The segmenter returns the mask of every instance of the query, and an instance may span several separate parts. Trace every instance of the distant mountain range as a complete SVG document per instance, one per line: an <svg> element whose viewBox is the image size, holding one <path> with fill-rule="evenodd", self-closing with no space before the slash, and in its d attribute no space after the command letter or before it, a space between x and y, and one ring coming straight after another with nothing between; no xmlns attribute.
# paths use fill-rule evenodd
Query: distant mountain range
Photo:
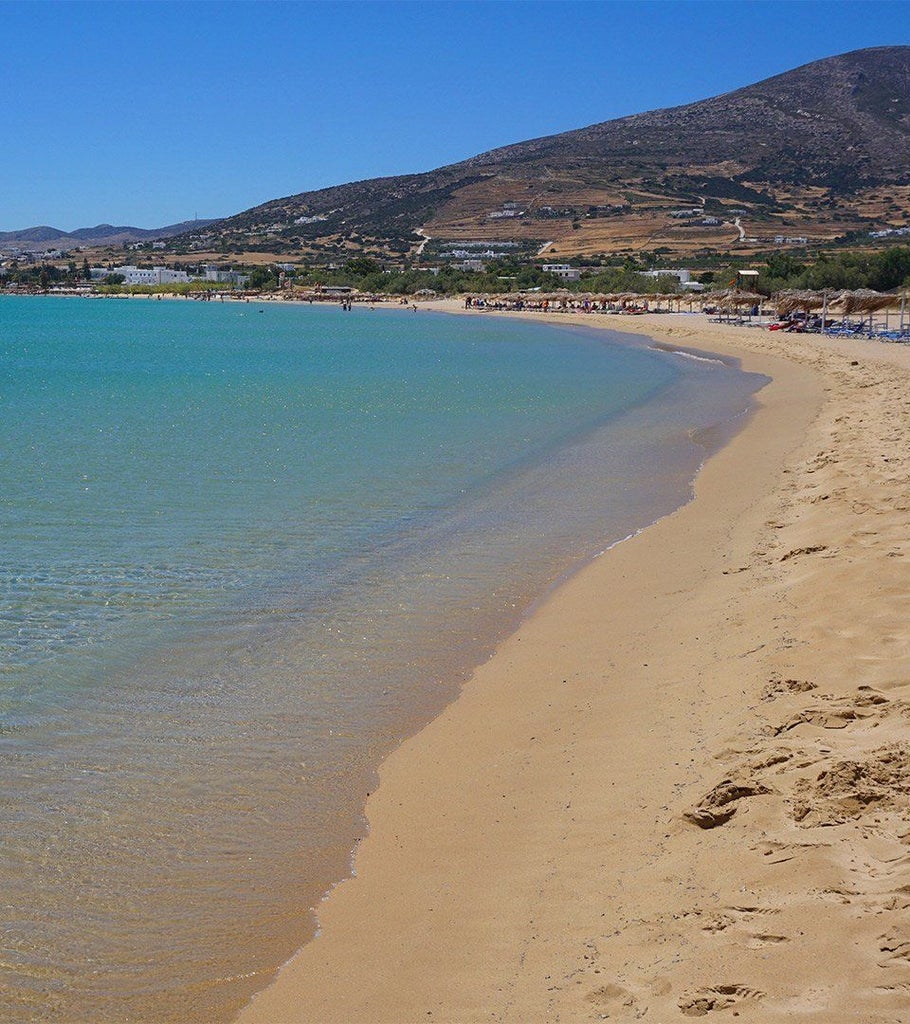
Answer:
<svg viewBox="0 0 910 1024"><path fill-rule="evenodd" d="M199 248L224 246L301 254L349 250L353 246L385 253L412 250L421 242L414 231L431 236L430 248L472 240L503 240L529 247L547 245L551 253L620 252L645 247L684 251L758 248L785 235L809 243L908 222L910 215L910 46L864 49L818 61L750 86L700 102L643 113L500 148L430 172L354 182L272 201L192 232Z"/></svg>
<svg viewBox="0 0 910 1024"><path fill-rule="evenodd" d="M194 220L155 229L145 229L128 226L116 226L105 224L83 228L68 232L48 226L40 226L16 231L0 232L0 245L5 243L22 247L39 246L43 248L70 248L78 246L119 245L174 237L192 230L198 230L212 224L214 220Z"/></svg>

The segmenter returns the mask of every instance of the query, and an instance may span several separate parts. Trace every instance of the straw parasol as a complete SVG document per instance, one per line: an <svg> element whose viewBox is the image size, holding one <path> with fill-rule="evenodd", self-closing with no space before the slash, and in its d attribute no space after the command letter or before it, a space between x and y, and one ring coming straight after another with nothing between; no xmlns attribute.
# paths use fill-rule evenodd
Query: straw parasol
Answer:
<svg viewBox="0 0 910 1024"><path fill-rule="evenodd" d="M705 293L701 297L704 304L713 304L726 311L735 310L745 306L752 306L762 303L765 297L757 293L749 292L733 288L721 291Z"/></svg>
<svg viewBox="0 0 910 1024"><path fill-rule="evenodd" d="M868 289L859 289L852 291L843 291L834 301L841 309L846 317L854 313L872 313L889 308L895 301L895 296L881 293Z"/></svg>
<svg viewBox="0 0 910 1024"><path fill-rule="evenodd" d="M827 303L827 293L808 290L789 290L777 293L775 299L778 315L785 316L797 311L809 312L815 309L823 309Z"/></svg>

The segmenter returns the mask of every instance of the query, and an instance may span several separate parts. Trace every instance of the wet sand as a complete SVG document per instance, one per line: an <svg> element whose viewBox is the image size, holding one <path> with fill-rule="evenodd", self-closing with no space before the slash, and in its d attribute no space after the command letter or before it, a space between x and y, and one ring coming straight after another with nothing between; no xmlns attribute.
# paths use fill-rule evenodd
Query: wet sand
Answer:
<svg viewBox="0 0 910 1024"><path fill-rule="evenodd" d="M910 543L910 350L868 342L833 341L710 324L702 316L552 316L556 322L643 332L658 340L740 357L745 368L772 376L747 427L705 465L690 504L607 553L554 592L474 675L455 704L388 758L366 807L371 831L356 853L356 877L338 886L318 911L323 934L299 952L238 1019L243 1024L330 1022L673 1020L726 1010L744 1020L895 1021L904 1016L910 991L910 595L906 577Z"/></svg>

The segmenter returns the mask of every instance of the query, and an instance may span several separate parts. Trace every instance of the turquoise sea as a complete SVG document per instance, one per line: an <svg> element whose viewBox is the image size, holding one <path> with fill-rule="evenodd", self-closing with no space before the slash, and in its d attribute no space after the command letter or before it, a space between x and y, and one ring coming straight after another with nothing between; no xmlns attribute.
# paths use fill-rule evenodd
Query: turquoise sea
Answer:
<svg viewBox="0 0 910 1024"><path fill-rule="evenodd" d="M0 1020L12 1022L225 1022L316 929L313 909L328 887L349 873L351 850L364 829L363 804L381 757L454 698L460 683L554 581L686 501L705 453L735 429L764 379L717 360L664 351L606 332L475 316L302 306L2 296L0 311Z"/></svg>

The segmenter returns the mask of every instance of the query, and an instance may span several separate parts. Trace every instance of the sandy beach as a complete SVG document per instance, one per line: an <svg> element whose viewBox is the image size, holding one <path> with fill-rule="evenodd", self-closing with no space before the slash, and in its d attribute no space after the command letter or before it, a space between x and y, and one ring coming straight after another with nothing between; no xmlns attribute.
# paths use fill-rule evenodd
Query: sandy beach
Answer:
<svg viewBox="0 0 910 1024"><path fill-rule="evenodd" d="M237 1018L243 1024L637 1020L665 1022L723 1012L744 1020L906 1021L910 986L910 632L908 623L910 348L709 324L703 316L552 316L554 321L640 332L662 342L727 354L772 377L746 427L703 467L691 503L600 557L549 596L468 682L456 703L387 758L366 808L371 831L356 853L356 877L339 885L319 909L321 935L299 952Z"/></svg>

